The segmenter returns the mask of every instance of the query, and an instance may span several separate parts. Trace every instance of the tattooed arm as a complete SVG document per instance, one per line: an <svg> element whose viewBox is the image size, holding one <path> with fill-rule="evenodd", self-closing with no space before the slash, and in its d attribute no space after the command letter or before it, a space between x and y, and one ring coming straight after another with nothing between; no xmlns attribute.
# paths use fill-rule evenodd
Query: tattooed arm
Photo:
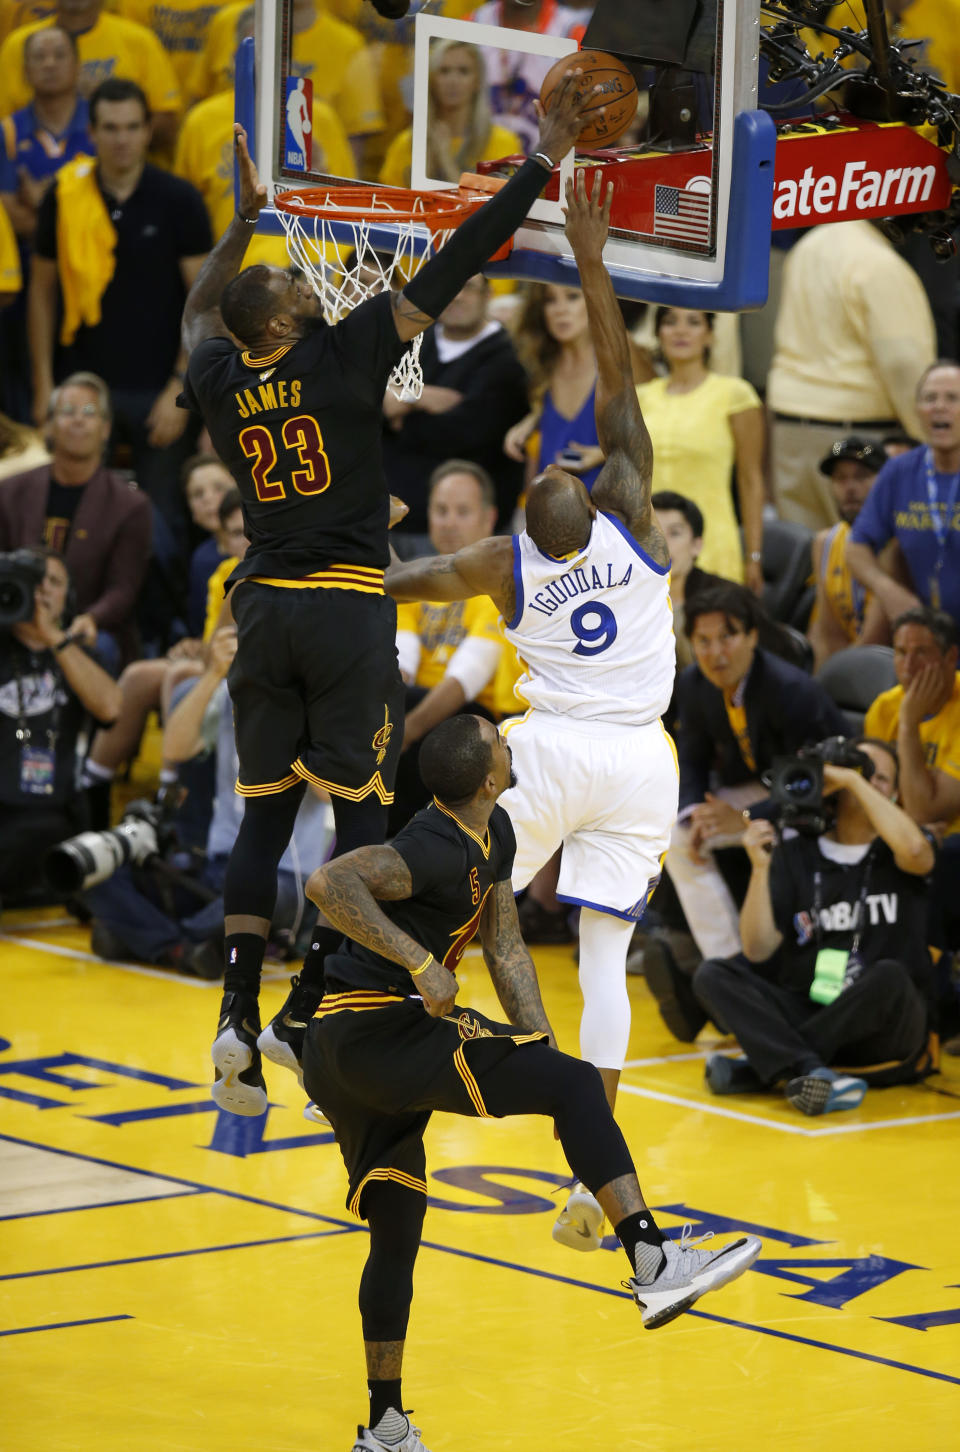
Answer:
<svg viewBox="0 0 960 1452"><path fill-rule="evenodd" d="M311 874L306 887L307 896L323 911L332 926L354 941L410 970L418 969L428 955L425 947L395 925L382 911L377 901L402 901L412 896L412 882L409 870L401 855L389 847L366 846L331 861ZM430 1016L441 1017L453 1008L458 988L457 979L448 969L431 957L427 969L417 974L414 981Z"/></svg>
<svg viewBox="0 0 960 1452"><path fill-rule="evenodd" d="M602 251L607 236L612 195L612 184L601 201L602 173L596 172L592 194L587 197L584 168L566 188L566 231L578 265L598 369L595 406L598 439L606 459L590 495L598 508L621 518L632 535L658 564L668 566L671 560L652 506L653 449L636 394L629 340L611 280L603 262Z"/></svg>
<svg viewBox="0 0 960 1452"><path fill-rule="evenodd" d="M502 1007L509 1023L526 1031L547 1033L551 1046L556 1047L556 1040L543 1007L535 966L521 936L516 906L511 884L508 880L497 883L488 895L480 923L480 935L485 961Z"/></svg>
<svg viewBox="0 0 960 1452"><path fill-rule="evenodd" d="M513 547L511 537L495 536L465 547L453 555L427 557L413 561L392 563L385 576L385 587L390 596L402 600L456 601L487 594L507 620L513 615L515 606L513 575Z"/></svg>

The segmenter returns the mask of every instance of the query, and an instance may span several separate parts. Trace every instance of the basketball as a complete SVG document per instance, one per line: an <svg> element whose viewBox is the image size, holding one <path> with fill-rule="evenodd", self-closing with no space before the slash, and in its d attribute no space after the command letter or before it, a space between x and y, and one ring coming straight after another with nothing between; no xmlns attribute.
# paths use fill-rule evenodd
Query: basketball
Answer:
<svg viewBox="0 0 960 1452"><path fill-rule="evenodd" d="M585 94L598 85L600 90L586 112L584 126L578 137L579 144L603 146L613 143L626 131L636 114L638 99L637 83L628 67L614 55L596 50L584 50L563 58L555 63L544 78L540 93L540 100L545 112L549 112L553 97L566 72L573 68L580 68L578 94Z"/></svg>

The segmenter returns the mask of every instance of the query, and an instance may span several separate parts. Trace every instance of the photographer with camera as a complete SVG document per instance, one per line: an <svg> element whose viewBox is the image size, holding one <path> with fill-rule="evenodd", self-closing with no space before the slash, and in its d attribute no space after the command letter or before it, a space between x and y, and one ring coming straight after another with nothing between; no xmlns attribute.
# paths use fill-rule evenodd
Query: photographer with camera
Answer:
<svg viewBox="0 0 960 1452"><path fill-rule="evenodd" d="M0 894L9 899L40 887L42 854L52 845L74 834L84 823L85 799L76 786L76 745L88 715L108 725L120 711L120 689L103 668L88 654L71 628L63 625L69 586L67 564L51 549L19 550L0 575Z"/></svg>
<svg viewBox="0 0 960 1452"><path fill-rule="evenodd" d="M808 1116L849 1109L859 1105L869 1085L912 1082L930 1067L927 1049L934 976L926 944L928 876L935 862L930 839L896 803L898 767L895 747L879 741L834 739L776 766L772 793L782 806L781 827L793 822L797 835L780 838L772 822L758 819L749 825L743 838L752 870L740 918L743 955L703 962L694 974L694 992L716 1023L736 1036L746 1057L733 1059L717 1054L706 1061L706 1083L715 1094L726 1094L771 1088L784 1080L786 1099Z"/></svg>

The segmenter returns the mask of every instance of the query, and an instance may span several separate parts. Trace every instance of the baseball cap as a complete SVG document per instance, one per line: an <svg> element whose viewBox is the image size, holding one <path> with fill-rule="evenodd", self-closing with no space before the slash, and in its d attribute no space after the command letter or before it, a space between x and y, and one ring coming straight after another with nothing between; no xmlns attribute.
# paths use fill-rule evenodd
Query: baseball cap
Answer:
<svg viewBox="0 0 960 1452"><path fill-rule="evenodd" d="M830 451L819 465L820 473L831 477L837 463L847 459L861 463L870 470L878 472L888 460L881 446L858 436L854 435L837 440L832 446Z"/></svg>

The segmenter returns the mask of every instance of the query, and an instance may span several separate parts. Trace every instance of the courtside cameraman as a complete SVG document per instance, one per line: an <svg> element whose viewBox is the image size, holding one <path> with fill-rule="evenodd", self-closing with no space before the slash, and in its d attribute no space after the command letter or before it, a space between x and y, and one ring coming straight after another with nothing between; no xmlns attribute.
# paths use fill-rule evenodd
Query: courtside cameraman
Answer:
<svg viewBox="0 0 960 1452"><path fill-rule="evenodd" d="M836 801L831 824L779 841L771 821L753 820L743 838L753 871L739 920L744 956L704 961L694 976L694 992L716 1023L736 1036L746 1057L711 1056L706 1065L707 1085L717 1094L759 1090L785 1081L788 1101L809 1116L859 1105L868 1085L912 1081L924 1071L934 981L927 944L927 877L935 861L929 838L896 803L898 765L894 746L867 739L856 743L863 758L858 768L823 763L823 796Z"/></svg>
<svg viewBox="0 0 960 1452"><path fill-rule="evenodd" d="M76 785L77 741L88 715L107 725L120 713L120 687L63 625L70 579L63 559L51 549L39 548L18 552L18 559L32 558L36 566L32 616L0 627L0 894L8 900L38 887L43 882L41 866L46 849L83 829L85 798Z"/></svg>

